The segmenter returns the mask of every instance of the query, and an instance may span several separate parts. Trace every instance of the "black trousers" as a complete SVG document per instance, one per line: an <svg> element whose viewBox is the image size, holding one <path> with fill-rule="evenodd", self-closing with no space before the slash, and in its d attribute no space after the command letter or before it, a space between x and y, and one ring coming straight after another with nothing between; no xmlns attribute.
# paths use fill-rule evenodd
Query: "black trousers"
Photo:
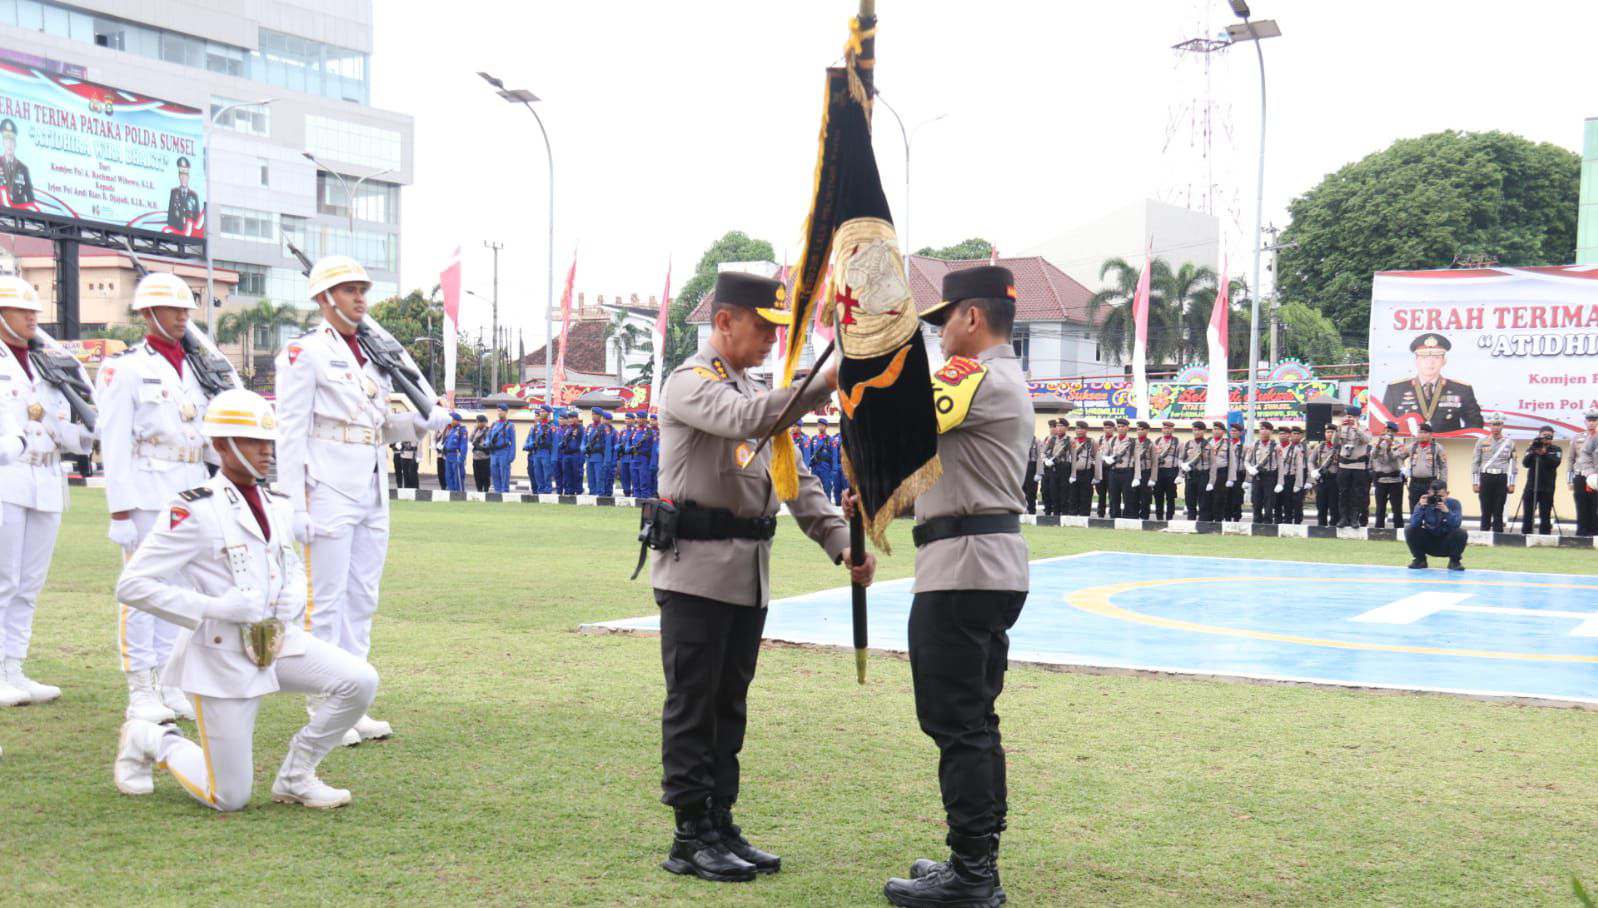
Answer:
<svg viewBox="0 0 1598 908"><path fill-rule="evenodd" d="M1106 516L1110 484L1110 476L1106 475L1096 485L1097 504L1096 509L1097 516L1102 517Z"/></svg>
<svg viewBox="0 0 1598 908"><path fill-rule="evenodd" d="M1412 476L1409 481L1408 488L1408 500L1409 510L1412 514L1418 503L1429 491L1433 477L1416 477Z"/></svg>
<svg viewBox="0 0 1598 908"><path fill-rule="evenodd" d="M1522 533L1530 535L1533 531L1533 501L1535 497L1535 507L1539 517L1538 524L1540 534L1547 535L1552 532L1551 519L1555 491L1552 483L1545 483L1546 487L1538 487L1534 497L1531 483L1528 482L1523 488L1519 511L1522 516Z"/></svg>
<svg viewBox="0 0 1598 908"><path fill-rule="evenodd" d="M1132 468L1113 468L1108 478L1109 496L1109 516L1113 518L1120 517L1131 517L1135 515L1137 489L1132 488L1133 472Z"/></svg>
<svg viewBox="0 0 1598 908"><path fill-rule="evenodd" d="M1059 503L1056 496L1057 488L1058 467L1047 466L1043 468L1039 492L1044 514L1051 515L1059 513Z"/></svg>
<svg viewBox="0 0 1598 908"><path fill-rule="evenodd" d="M1252 516L1255 523L1269 524L1276 522L1277 495L1275 488L1278 476L1278 472L1261 470L1252 478Z"/></svg>
<svg viewBox="0 0 1598 908"><path fill-rule="evenodd" d="M747 723L746 695L755 674L761 636L768 609L743 606L657 589L654 595L660 609L661 653L666 689L662 720L662 802L672 806L699 804L711 796L721 807L735 804L739 791L739 760Z"/></svg>
<svg viewBox="0 0 1598 908"><path fill-rule="evenodd" d="M1169 521L1174 518L1177 494L1176 488L1179 469L1174 467L1158 468L1153 489L1153 519Z"/></svg>
<svg viewBox="0 0 1598 908"><path fill-rule="evenodd" d="M1069 465L1062 462L1053 469L1053 493L1054 511L1055 515L1070 513L1071 500L1070 496L1072 487L1069 481L1071 470Z"/></svg>
<svg viewBox="0 0 1598 908"><path fill-rule="evenodd" d="M487 459L472 459L472 475L477 492L486 492L490 490L491 470L491 461Z"/></svg>
<svg viewBox="0 0 1598 908"><path fill-rule="evenodd" d="M1419 528L1406 528L1403 533L1413 558L1419 559L1427 556L1446 557L1452 560L1461 556L1468 542L1468 535L1463 528L1456 529L1445 535L1435 535Z"/></svg>
<svg viewBox="0 0 1598 908"><path fill-rule="evenodd" d="M1090 471L1083 471L1078 474L1076 482L1072 483L1067 479L1072 504L1067 513L1082 516L1089 516L1092 512L1095 486L1092 480Z"/></svg>
<svg viewBox="0 0 1598 908"><path fill-rule="evenodd" d="M939 751L939 783L950 832L955 835L984 837L1003 825L1008 809L1005 758L995 706L1002 689L1008 662L1009 631L1020 615L1027 593L1002 591L932 591L914 595L908 626L909 653L918 721L923 732L933 739Z"/></svg>
<svg viewBox="0 0 1598 908"><path fill-rule="evenodd" d="M1303 504L1306 490L1297 486L1297 478L1290 476L1282 479L1282 492L1276 495L1276 522L1280 524L1303 524Z"/></svg>
<svg viewBox="0 0 1598 908"><path fill-rule="evenodd" d="M447 474L447 467L446 458L441 455L436 458L436 477L439 489L442 490L447 488L446 478Z"/></svg>
<svg viewBox="0 0 1598 908"><path fill-rule="evenodd" d="M1240 477L1229 491L1227 514L1226 519L1235 522L1242 521L1242 508L1245 491L1245 482Z"/></svg>
<svg viewBox="0 0 1598 908"><path fill-rule="evenodd" d="M1231 489L1226 487L1224 478L1217 476L1214 489L1208 489L1208 478L1206 474L1201 496L1199 521L1220 522L1229 519Z"/></svg>
<svg viewBox="0 0 1598 908"><path fill-rule="evenodd" d="M1573 476L1573 496L1576 512L1577 534L1588 536L1598 535L1598 492L1594 492L1588 487L1585 476L1578 474Z"/></svg>
<svg viewBox="0 0 1598 908"><path fill-rule="evenodd" d="M1030 514L1035 513L1038 486L1037 481L1037 463L1028 461L1024 478L1023 489L1026 502L1026 511Z"/></svg>
<svg viewBox="0 0 1598 908"><path fill-rule="evenodd" d="M1403 511L1404 487L1401 476L1392 476L1395 481L1387 482L1377 481L1373 483L1375 495L1376 524L1378 528L1386 526L1385 516L1390 504L1393 515L1393 525L1395 529L1404 527Z"/></svg>
<svg viewBox="0 0 1598 908"><path fill-rule="evenodd" d="M1482 474L1479 481L1479 501L1481 509L1481 518L1480 529L1485 531L1504 532L1503 513L1507 497L1508 476L1504 474Z"/></svg>
<svg viewBox="0 0 1598 908"><path fill-rule="evenodd" d="M1364 526L1368 520L1370 474L1368 470L1343 467L1337 472L1340 504L1339 516L1341 525Z"/></svg>
<svg viewBox="0 0 1598 908"><path fill-rule="evenodd" d="M1315 482L1315 497L1318 525L1324 526L1340 524L1340 496L1337 479L1338 474L1324 474Z"/></svg>
<svg viewBox="0 0 1598 908"><path fill-rule="evenodd" d="M1201 506L1206 496L1205 487L1208 481L1206 472L1195 469L1185 471L1184 482L1184 498L1185 516L1187 520L1197 520L1202 509Z"/></svg>

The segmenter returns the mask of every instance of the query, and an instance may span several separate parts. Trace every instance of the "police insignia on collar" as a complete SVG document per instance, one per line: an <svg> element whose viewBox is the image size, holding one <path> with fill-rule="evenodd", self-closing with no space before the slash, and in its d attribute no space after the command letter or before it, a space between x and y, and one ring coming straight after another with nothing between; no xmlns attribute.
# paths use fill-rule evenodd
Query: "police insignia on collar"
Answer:
<svg viewBox="0 0 1598 908"><path fill-rule="evenodd" d="M213 489L203 486L179 492L179 496L186 501L195 501L210 497L213 493Z"/></svg>

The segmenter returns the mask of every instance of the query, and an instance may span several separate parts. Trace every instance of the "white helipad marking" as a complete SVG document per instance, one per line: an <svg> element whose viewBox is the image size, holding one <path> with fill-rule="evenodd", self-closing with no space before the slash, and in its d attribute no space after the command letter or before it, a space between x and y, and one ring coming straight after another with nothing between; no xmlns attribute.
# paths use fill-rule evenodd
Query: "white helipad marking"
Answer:
<svg viewBox="0 0 1598 908"><path fill-rule="evenodd" d="M1479 614L1571 619L1583 622L1568 633L1572 636L1598 637L1598 612L1581 612L1558 610L1468 605L1461 604L1475 594L1428 591L1403 598L1355 616L1350 620L1367 623L1410 624L1444 611Z"/></svg>

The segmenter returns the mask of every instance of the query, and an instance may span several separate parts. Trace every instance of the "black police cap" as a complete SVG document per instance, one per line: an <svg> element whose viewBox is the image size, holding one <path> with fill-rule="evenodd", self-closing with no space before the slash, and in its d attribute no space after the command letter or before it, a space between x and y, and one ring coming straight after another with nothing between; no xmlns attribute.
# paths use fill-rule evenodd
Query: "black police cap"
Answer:
<svg viewBox="0 0 1598 908"><path fill-rule="evenodd" d="M1258 428L1266 430L1274 430L1273 424L1269 421L1261 420L1258 425Z"/></svg>
<svg viewBox="0 0 1598 908"><path fill-rule="evenodd" d="M1204 430L1208 428L1206 422L1202 421L1195 421L1192 427L1196 430Z"/></svg>
<svg viewBox="0 0 1598 908"><path fill-rule="evenodd" d="M922 319L936 326L942 326L947 319L952 306L966 299L982 298L1008 301L1013 319L1013 308L1017 296L1014 277L1010 269L1000 266L986 265L945 273L942 283L942 300L919 315Z"/></svg>
<svg viewBox="0 0 1598 908"><path fill-rule="evenodd" d="M1141 420L1136 423L1136 428L1146 430L1150 428L1150 424L1146 421Z"/></svg>
<svg viewBox="0 0 1598 908"><path fill-rule="evenodd" d="M11 118L0 119L0 134L7 134L15 136L18 131L15 123Z"/></svg>
<svg viewBox="0 0 1598 908"><path fill-rule="evenodd" d="M189 170L191 166L189 159L186 157L180 156L176 162L176 168L179 170Z"/></svg>
<svg viewBox="0 0 1598 908"><path fill-rule="evenodd" d="M722 272L717 275L715 287L715 303L722 305L728 305L751 309L768 321L778 325L790 325L792 320L792 312L788 305L786 285L777 280L740 272Z"/></svg>
<svg viewBox="0 0 1598 908"><path fill-rule="evenodd" d="M1423 349L1447 351L1451 350L1451 342L1444 336L1434 333L1428 333L1415 337L1410 346L1410 352L1416 352Z"/></svg>
<svg viewBox="0 0 1598 908"><path fill-rule="evenodd" d="M1429 422L1422 422L1417 427L1417 431L1433 432L1434 430L1432 426Z"/></svg>
<svg viewBox="0 0 1598 908"><path fill-rule="evenodd" d="M1075 427L1079 429L1086 429L1090 428L1089 423L1085 420L1079 420L1075 422Z"/></svg>

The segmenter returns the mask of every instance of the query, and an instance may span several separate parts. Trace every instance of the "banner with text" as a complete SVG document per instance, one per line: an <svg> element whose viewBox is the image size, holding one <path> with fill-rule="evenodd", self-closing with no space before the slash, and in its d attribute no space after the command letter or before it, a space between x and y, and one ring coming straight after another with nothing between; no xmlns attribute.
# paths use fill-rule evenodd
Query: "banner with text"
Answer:
<svg viewBox="0 0 1598 908"><path fill-rule="evenodd" d="M1122 418L1137 421L1132 404L1133 386L1127 381L1040 380L1028 382L1032 397L1055 396L1074 405L1068 417L1073 421L1080 419L1095 423ZM1339 387L1334 380L1307 380L1303 381L1263 381L1258 383L1257 407L1260 420L1297 422L1305 419L1307 401L1319 395L1335 396ZM1149 389L1151 423L1170 418L1182 426L1205 418L1208 383L1150 382ZM1246 401L1247 383L1229 383L1228 412L1242 412Z"/></svg>
<svg viewBox="0 0 1598 908"><path fill-rule="evenodd" d="M1542 425L1553 425L1561 435L1583 427L1582 411L1598 405L1598 265L1379 273L1374 276L1370 321L1370 419L1398 422L1406 435L1425 421L1440 435L1481 436L1487 416L1501 414L1511 435L1530 436Z"/></svg>

